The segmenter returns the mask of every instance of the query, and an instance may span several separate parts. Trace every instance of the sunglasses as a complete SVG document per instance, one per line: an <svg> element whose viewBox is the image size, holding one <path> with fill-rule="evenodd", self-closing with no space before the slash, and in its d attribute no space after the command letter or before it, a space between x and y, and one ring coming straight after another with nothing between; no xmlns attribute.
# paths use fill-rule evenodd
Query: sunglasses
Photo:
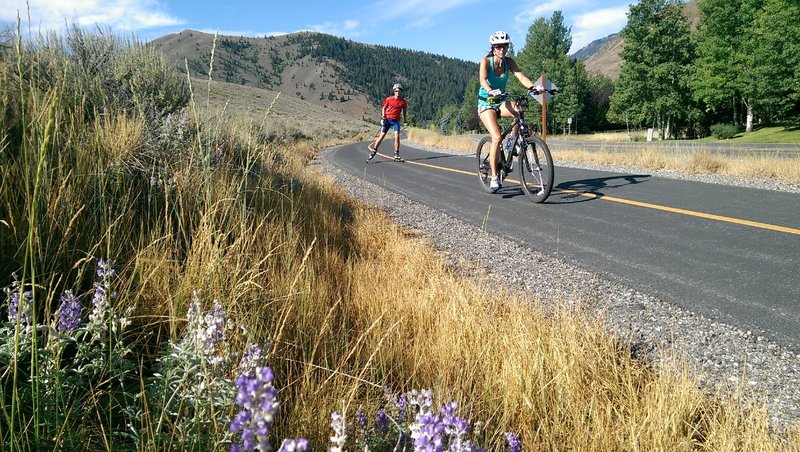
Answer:
<svg viewBox="0 0 800 452"><path fill-rule="evenodd" d="M401 90L394 90L395 93L397 93L401 92Z"/></svg>
<svg viewBox="0 0 800 452"><path fill-rule="evenodd" d="M508 49L508 44L497 44L492 46L494 47L492 48L497 49Z"/></svg>

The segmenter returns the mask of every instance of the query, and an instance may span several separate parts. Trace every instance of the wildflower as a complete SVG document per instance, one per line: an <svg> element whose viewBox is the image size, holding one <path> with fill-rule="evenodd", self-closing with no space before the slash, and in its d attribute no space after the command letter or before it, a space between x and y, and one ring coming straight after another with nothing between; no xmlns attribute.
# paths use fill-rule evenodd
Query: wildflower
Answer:
<svg viewBox="0 0 800 452"><path fill-rule="evenodd" d="M188 332L188 335L192 335L199 331L201 327L202 323L202 318L201 307L196 290L193 293L193 298L188 307L187 312L187 316L188 324L187 328Z"/></svg>
<svg viewBox="0 0 800 452"><path fill-rule="evenodd" d="M407 415L407 407L408 403L406 394L400 394L395 401L396 408L398 409L398 420L402 423L406 421Z"/></svg>
<svg viewBox="0 0 800 452"><path fill-rule="evenodd" d="M101 258L98 262L96 274L99 278L99 282L94 283L95 290L92 301L93 310L89 317L90 323L97 325L105 324L110 306L110 300L117 295L111 291L111 282L113 277L116 276L116 271L112 268L113 260L105 260Z"/></svg>
<svg viewBox="0 0 800 452"><path fill-rule="evenodd" d="M426 413L420 413L410 427L411 431L411 436L414 440L414 449L417 451L424 451L439 452L443 451L444 441L443 432L444 434L444 427L439 416L434 414Z"/></svg>
<svg viewBox="0 0 800 452"><path fill-rule="evenodd" d="M299 452L303 452L307 450L308 444L308 440L303 438L296 439L284 439L280 447L279 452L292 452L296 451Z"/></svg>
<svg viewBox="0 0 800 452"><path fill-rule="evenodd" d="M246 350L243 355L239 365L238 374L250 376L253 375L260 362L262 350L257 344L251 344Z"/></svg>
<svg viewBox="0 0 800 452"><path fill-rule="evenodd" d="M444 432L450 437L450 450L454 451L459 450L471 450L469 443L465 438L468 432L468 422L455 414L457 409L457 403L453 400L451 403L444 406L440 409L442 423L444 427Z"/></svg>
<svg viewBox="0 0 800 452"><path fill-rule="evenodd" d="M230 425L230 433L236 433L241 432L242 446L236 445L230 447L232 451L270 450L269 438L269 431L279 404L276 390L272 384L274 376L270 367L258 367L252 377L245 375L241 375L236 379L237 393L235 403L242 408Z"/></svg>
<svg viewBox="0 0 800 452"><path fill-rule="evenodd" d="M509 449L510 452L522 452L522 447L518 437L512 432L507 432L506 437Z"/></svg>
<svg viewBox="0 0 800 452"><path fill-rule="evenodd" d="M438 413L431 410L432 404L432 390L418 391L414 390L409 395L409 404L419 408L414 421L409 427L414 444L414 450L439 452L444 450L444 444L448 446L447 450L453 452L472 452L482 450L473 446L471 441L467 440L468 426L467 421L456 415L458 404L454 401L441 407Z"/></svg>
<svg viewBox="0 0 800 452"><path fill-rule="evenodd" d="M389 419L384 409L379 409L376 415L376 419L373 425L374 425L375 429L380 432L384 432L388 429Z"/></svg>
<svg viewBox="0 0 800 452"><path fill-rule="evenodd" d="M206 330L205 335L205 344L211 348L225 340L224 332L225 318L224 309L220 303L215 300L212 307L212 310L207 313L205 317Z"/></svg>
<svg viewBox="0 0 800 452"><path fill-rule="evenodd" d="M31 291L22 291L18 282L16 280L12 286L4 289L9 299L8 308L8 321L11 323L15 323L19 322L20 325L31 325L31 309L33 298Z"/></svg>
<svg viewBox="0 0 800 452"><path fill-rule="evenodd" d="M57 331L68 334L76 330L81 325L81 319L82 307L78 300L78 298L74 296L71 290L66 290L60 299L61 303L58 309L58 320Z"/></svg>
<svg viewBox="0 0 800 452"><path fill-rule="evenodd" d="M408 404L417 406L421 414L426 414L430 412L433 404L433 396L431 390L425 390L421 391L413 390L407 394Z"/></svg>
<svg viewBox="0 0 800 452"><path fill-rule="evenodd" d="M333 444L330 449L330 452L343 452L347 436L346 431L345 417L334 411L331 415L332 420L331 427L334 431L334 435L330 439Z"/></svg>
<svg viewBox="0 0 800 452"><path fill-rule="evenodd" d="M359 408L356 413L356 420L359 426L364 427L366 427L367 423L366 415L364 410L363 407L359 407Z"/></svg>
<svg viewBox="0 0 800 452"><path fill-rule="evenodd" d="M207 359L210 364L216 365L222 362L223 358L215 355L215 347L225 340L225 316L224 309L220 303L215 300L212 309L203 316L200 303L197 292L193 292L193 300L189 305L187 314L188 324L186 336L187 340L191 343L199 356Z"/></svg>

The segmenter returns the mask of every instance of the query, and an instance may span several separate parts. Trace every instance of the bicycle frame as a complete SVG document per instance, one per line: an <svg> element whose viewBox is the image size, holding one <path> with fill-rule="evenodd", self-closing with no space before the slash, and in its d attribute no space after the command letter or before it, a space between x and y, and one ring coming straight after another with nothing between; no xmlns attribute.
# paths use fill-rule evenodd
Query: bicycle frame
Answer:
<svg viewBox="0 0 800 452"><path fill-rule="evenodd" d="M513 166L513 159L516 154L516 149L525 145L524 139L531 134L530 128L524 118L524 109L527 102L521 103L525 98L512 100L513 105L512 108L515 113L515 117L511 123L501 134L498 158L498 170L502 168L507 174ZM513 131L515 126L519 126L515 141L511 145L512 152L506 155L504 144L506 137Z"/></svg>

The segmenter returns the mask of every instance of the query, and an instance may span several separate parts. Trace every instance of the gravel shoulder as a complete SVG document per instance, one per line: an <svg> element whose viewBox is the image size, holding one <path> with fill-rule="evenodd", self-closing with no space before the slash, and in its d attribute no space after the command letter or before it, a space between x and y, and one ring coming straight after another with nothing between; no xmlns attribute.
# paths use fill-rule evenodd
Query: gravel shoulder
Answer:
<svg viewBox="0 0 800 452"><path fill-rule="evenodd" d="M630 344L636 357L663 369L681 369L684 362L706 392L723 391L766 406L773 426L780 432L788 427L800 428L800 356L766 338L685 310L605 275L590 271L580 265L521 246L516 242L481 231L476 227L342 171L327 158L330 149L320 153L311 166L332 178L356 199L384 210L395 223L420 232L455 270L468 275L477 273L467 267L473 266L491 278L503 280L509 288L547 299L560 298L569 303L579 303L590 308L596 317L605 322L611 332ZM706 182L800 193L800 187L769 180L750 180L712 175L684 175L673 170L649 171L653 176L697 180ZM569 166L610 171L631 171L637 168L608 165L584 165L578 162L559 162L559 166ZM506 270L520 266L535 273L524 279ZM421 146L405 140L402 144L443 153L465 153Z"/></svg>

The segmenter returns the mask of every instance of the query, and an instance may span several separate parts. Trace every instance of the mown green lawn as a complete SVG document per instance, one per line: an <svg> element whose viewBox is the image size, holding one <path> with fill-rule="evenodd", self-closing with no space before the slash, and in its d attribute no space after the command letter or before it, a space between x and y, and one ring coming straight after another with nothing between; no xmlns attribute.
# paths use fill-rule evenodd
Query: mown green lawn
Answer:
<svg viewBox="0 0 800 452"><path fill-rule="evenodd" d="M719 140L713 137L708 137L699 141L713 142L714 141L724 141L746 143L800 143L800 127L796 126L766 126L764 127L756 127L753 132L749 133L742 132L736 135L736 137L730 140Z"/></svg>

